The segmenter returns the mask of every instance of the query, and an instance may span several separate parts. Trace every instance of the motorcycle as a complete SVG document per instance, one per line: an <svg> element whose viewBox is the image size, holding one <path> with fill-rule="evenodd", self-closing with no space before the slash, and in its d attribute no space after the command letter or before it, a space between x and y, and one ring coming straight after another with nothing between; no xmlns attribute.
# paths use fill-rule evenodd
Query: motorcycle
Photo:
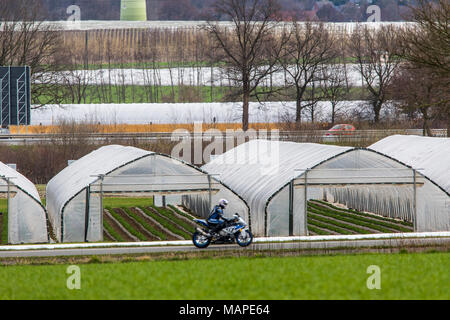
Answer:
<svg viewBox="0 0 450 320"><path fill-rule="evenodd" d="M201 226L201 228L196 228L196 231L193 235L192 241L197 248L205 248L212 244L231 244L235 242L242 247L248 247L253 241L253 236L248 227L247 223L236 213L233 218L224 222L225 223L224 228L217 233L213 233L212 230L213 226L211 225L205 220L196 219L195 222Z"/></svg>

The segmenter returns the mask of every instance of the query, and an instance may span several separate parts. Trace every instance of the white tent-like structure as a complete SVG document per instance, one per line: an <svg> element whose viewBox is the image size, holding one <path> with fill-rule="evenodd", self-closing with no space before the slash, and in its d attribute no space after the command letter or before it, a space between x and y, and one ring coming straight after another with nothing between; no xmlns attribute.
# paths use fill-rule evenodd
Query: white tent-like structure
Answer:
<svg viewBox="0 0 450 320"><path fill-rule="evenodd" d="M448 215L449 201L448 195L430 181L404 164L372 150L305 143L282 142L262 140L254 140L237 147L216 158L201 168L207 172L218 176L219 180L241 196L249 204L252 230L257 236L270 236L307 235L307 199L323 199L344 204L359 210L414 222L416 231L439 231L450 230Z"/></svg>
<svg viewBox="0 0 450 320"><path fill-rule="evenodd" d="M217 194L227 194L236 207L248 214L248 208L243 200L220 183L212 176L191 165L168 156L132 147L113 145L96 150L71 164L54 177L47 185L47 207L50 221L53 227L57 240L61 242L94 242L103 240L103 194L128 194L139 193L140 195L178 197L188 194L202 194L206 199L202 206L209 211L217 199Z"/></svg>
<svg viewBox="0 0 450 320"><path fill-rule="evenodd" d="M8 209L8 243L12 244L33 243L45 243L49 242L48 224L47 214L45 208L42 204L39 194L34 184L21 174L8 166L0 162L0 193L7 197Z"/></svg>
<svg viewBox="0 0 450 320"><path fill-rule="evenodd" d="M434 182L450 195L450 138L425 137L421 136L405 135L393 135L377 142L369 147L369 148L406 164L411 167L417 169L425 176Z"/></svg>

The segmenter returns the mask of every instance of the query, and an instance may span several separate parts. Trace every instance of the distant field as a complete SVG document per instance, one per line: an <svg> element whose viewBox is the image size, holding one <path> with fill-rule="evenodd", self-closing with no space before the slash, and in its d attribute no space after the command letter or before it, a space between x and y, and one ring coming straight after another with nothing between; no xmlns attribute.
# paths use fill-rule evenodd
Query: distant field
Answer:
<svg viewBox="0 0 450 320"><path fill-rule="evenodd" d="M123 86L119 85L107 85L103 86L95 85L87 85L85 94L81 99L80 103L94 104L105 103L170 103L219 102L223 101L226 93L230 91L228 87L220 87L202 86L195 87L189 86L156 86L150 87L134 85L127 85ZM78 96L73 97L67 93L61 101L58 101L62 104L68 104L77 103ZM52 102L51 98L45 95L39 97L40 104L47 104Z"/></svg>
<svg viewBox="0 0 450 320"><path fill-rule="evenodd" d="M81 290L68 290L66 286L67 276L67 265L45 266L9 266L0 267L0 299L175 299L235 299L239 300L266 299L362 299L370 300L385 299L450 299L450 253L427 253L425 254L371 254L361 255L301 257L202 259L179 261L156 261L108 264L89 264L81 265ZM367 268L372 265L380 266L381 272L381 290L368 290L366 283L368 277Z"/></svg>

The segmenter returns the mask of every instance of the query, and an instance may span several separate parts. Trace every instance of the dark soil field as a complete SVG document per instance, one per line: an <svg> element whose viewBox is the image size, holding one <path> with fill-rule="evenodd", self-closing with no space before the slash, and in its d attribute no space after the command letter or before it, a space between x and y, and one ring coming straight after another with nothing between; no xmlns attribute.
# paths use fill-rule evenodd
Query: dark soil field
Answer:
<svg viewBox="0 0 450 320"><path fill-rule="evenodd" d="M166 208L151 206L138 207L106 208L104 218L105 241L131 242L136 241L159 241L190 240L195 229L194 216L188 213L181 207L170 206ZM327 202L313 200L308 203L308 229L310 235L331 235L364 234L413 232L413 222L398 220L368 213L359 212L355 210L338 208Z"/></svg>

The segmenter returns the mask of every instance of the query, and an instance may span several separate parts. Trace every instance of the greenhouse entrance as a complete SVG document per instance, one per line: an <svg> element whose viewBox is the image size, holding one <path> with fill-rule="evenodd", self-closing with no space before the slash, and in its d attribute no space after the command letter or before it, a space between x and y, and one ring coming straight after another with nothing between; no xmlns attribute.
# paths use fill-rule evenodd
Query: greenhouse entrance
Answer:
<svg viewBox="0 0 450 320"><path fill-rule="evenodd" d="M100 226L103 226L103 232L104 240L113 241L146 241L169 240L183 240L191 237L194 230L194 224L189 214L184 212L178 206L182 204L182 197L190 195L204 196L208 201L208 207L212 207L212 197L220 191L220 184L209 175L198 173L199 174L163 175L111 175L107 176L99 175L97 181L88 186L85 226L85 242L89 241L89 228L93 227L90 214L96 206L100 208L99 212L104 212L100 216Z"/></svg>
<svg viewBox="0 0 450 320"><path fill-rule="evenodd" d="M248 208L241 199L211 175L194 166L170 156L136 148L115 145L100 148L69 165L51 180L47 185L47 206L49 217L57 240L61 242L93 242L104 241L104 228L108 228L108 222L118 221L116 231L123 231L127 236L125 240L141 241L143 237L129 226L138 221L134 229L149 225L169 225L172 221L161 220L153 214L149 216L135 210L134 206L126 207L121 200L117 202L117 209L130 209L128 213L116 216L105 207L105 202L109 201L111 196L119 197L119 200L137 196L142 198L143 206L142 211L155 209L150 197L163 198L168 206L172 203L180 204L187 197L196 198L190 203L196 206L193 211L200 216L208 214L218 197L225 195L242 213L248 215ZM170 212L161 210L160 215L172 217ZM155 239L164 238L159 235ZM188 225L184 230L191 229ZM128 215L134 218L129 219Z"/></svg>
<svg viewBox="0 0 450 320"><path fill-rule="evenodd" d="M37 190L34 184L18 172L11 168L0 162L0 235L0 243L5 244L44 243L49 242L48 223L47 214L42 204Z"/></svg>
<svg viewBox="0 0 450 320"><path fill-rule="evenodd" d="M410 232L417 229L416 223L418 196L420 192L420 188L424 186L424 178L413 169L387 168L364 168L350 169L316 169L298 170L303 172L299 177L291 181L289 188L289 235L300 234L309 235L359 233L375 233Z"/></svg>

